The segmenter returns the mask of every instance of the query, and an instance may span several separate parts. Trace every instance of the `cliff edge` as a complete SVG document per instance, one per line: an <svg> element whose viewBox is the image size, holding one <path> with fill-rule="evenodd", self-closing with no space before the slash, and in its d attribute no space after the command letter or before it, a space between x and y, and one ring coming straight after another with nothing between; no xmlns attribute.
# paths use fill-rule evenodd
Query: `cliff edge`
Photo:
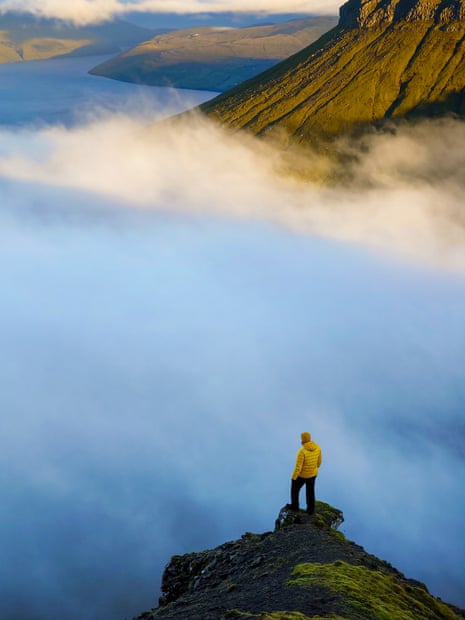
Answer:
<svg viewBox="0 0 465 620"><path fill-rule="evenodd" d="M245 533L240 540L228 542L212 550L173 557L165 569L162 582L162 594L158 607L142 614L136 620L174 619L181 620L306 620L313 618L332 620L394 620L455 620L465 617L465 612L430 595L425 585L407 577L386 562L365 552L363 548L348 540L337 529L343 520L342 512L322 502L317 502L316 514L310 518L305 512L292 513L287 506L281 509L273 531L262 534Z"/></svg>

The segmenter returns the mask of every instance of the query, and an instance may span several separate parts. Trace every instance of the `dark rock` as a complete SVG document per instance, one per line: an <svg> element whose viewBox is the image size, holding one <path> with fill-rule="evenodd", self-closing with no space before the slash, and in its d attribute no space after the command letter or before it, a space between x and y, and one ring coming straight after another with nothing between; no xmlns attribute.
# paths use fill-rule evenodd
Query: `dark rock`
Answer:
<svg viewBox="0 0 465 620"><path fill-rule="evenodd" d="M318 501L314 515L309 515L303 510L293 511L288 503L280 511L278 517L275 522L275 531L284 527L297 524L315 525L319 527L326 527L332 529L337 530L344 520L343 513L339 510L332 507L328 504Z"/></svg>

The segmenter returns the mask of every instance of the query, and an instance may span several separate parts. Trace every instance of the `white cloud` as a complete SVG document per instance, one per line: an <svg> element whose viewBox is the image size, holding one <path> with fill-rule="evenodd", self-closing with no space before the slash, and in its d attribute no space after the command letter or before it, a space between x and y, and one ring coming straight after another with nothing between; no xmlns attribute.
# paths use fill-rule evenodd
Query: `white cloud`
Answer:
<svg viewBox="0 0 465 620"><path fill-rule="evenodd" d="M145 122L120 115L113 115L70 130L56 127L15 133L3 132L1 140L7 152L0 158L0 175L13 179L83 190L145 208L219 212L241 217L265 218L296 229L362 244L407 257L455 269L465 269L465 216L462 198L465 185L461 173L465 164L462 146L465 140L465 125L459 121L427 122L398 129L394 134L375 135L366 139L363 148L341 141L339 149L350 152L354 164L348 170L351 180L325 188L310 181L295 180L282 173L286 165L280 152L262 142L246 136L232 135L204 119L191 120L173 129L168 123L148 128ZM306 155L299 164L303 168L329 165L316 155Z"/></svg>
<svg viewBox="0 0 465 620"><path fill-rule="evenodd" d="M135 0L131 2L124 2L120 0L74 0L70 2L64 2L60 0L1 0L0 5L0 11L19 11L31 13L38 16L56 18L73 21L82 24L105 20L120 16L129 11L135 12L182 13L227 12L244 12L272 14L277 13L299 13L336 14L341 2L332 0L212 0Z"/></svg>

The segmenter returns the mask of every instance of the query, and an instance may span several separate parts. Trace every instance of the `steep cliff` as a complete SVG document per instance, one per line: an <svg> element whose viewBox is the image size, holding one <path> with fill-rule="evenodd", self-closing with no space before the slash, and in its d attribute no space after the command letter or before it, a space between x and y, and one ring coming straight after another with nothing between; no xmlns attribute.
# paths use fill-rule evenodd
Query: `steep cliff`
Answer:
<svg viewBox="0 0 465 620"><path fill-rule="evenodd" d="M311 518L303 512L293 513L286 506L281 510L275 525L275 530L261 535L245 533L240 540L226 543L212 550L173 557L163 573L162 594L158 608L143 613L137 620L175 619L180 620L307 620L311 618L339 620L394 620L457 620L465 617L465 611L455 608L430 595L424 585L405 576L389 564L365 552L363 548L348 540L336 529L343 520L342 512L318 501L316 514Z"/></svg>
<svg viewBox="0 0 465 620"><path fill-rule="evenodd" d="M237 128L246 128L257 135L284 131L298 141L306 142L316 135L330 135L349 130L356 126L391 118L410 116L435 116L450 113L465 115L465 0L350 0L341 7L338 26L307 48L251 80L203 105L201 110L222 123Z"/></svg>

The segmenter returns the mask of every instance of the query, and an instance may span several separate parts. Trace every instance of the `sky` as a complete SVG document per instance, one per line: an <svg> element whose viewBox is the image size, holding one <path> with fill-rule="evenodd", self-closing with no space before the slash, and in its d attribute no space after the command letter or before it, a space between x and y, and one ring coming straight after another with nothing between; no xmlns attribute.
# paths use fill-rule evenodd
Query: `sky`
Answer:
<svg viewBox="0 0 465 620"><path fill-rule="evenodd" d="M463 514L464 510L465 294L464 123L457 120L427 121L368 136L363 143L341 140L336 146L352 163L341 183L328 186L288 174L288 159L267 145L242 134L233 135L194 115L185 124L155 123L161 112L146 105L142 89L134 89L134 101L121 107L89 106L70 123L31 121L0 127L0 282L1 480L0 545L2 549L0 615L7 620L37 619L104 620L132 616L156 604L162 570L171 555L200 550L240 537L245 531L267 532L288 496L289 482L301 432L307 429L322 447L324 461L317 483L317 497L344 511L346 535L412 577L426 582L433 593L465 607ZM44 64L31 63L22 70L41 74L41 107L68 112L68 88L42 78ZM300 169L327 174L330 163L316 153L296 154ZM9 103L18 116L26 98L22 90L11 87Z"/></svg>
<svg viewBox="0 0 465 620"><path fill-rule="evenodd" d="M121 0L74 0L70 2L64 2L60 0L0 0L0 11L16 11L29 12L37 16L63 19L72 21L78 24L87 24L122 16L129 11L133 13L176 13L185 14L227 12L261 13L270 15L278 13L298 13L337 14L340 3L333 0L187 0L135 0L131 2L125 2Z"/></svg>

